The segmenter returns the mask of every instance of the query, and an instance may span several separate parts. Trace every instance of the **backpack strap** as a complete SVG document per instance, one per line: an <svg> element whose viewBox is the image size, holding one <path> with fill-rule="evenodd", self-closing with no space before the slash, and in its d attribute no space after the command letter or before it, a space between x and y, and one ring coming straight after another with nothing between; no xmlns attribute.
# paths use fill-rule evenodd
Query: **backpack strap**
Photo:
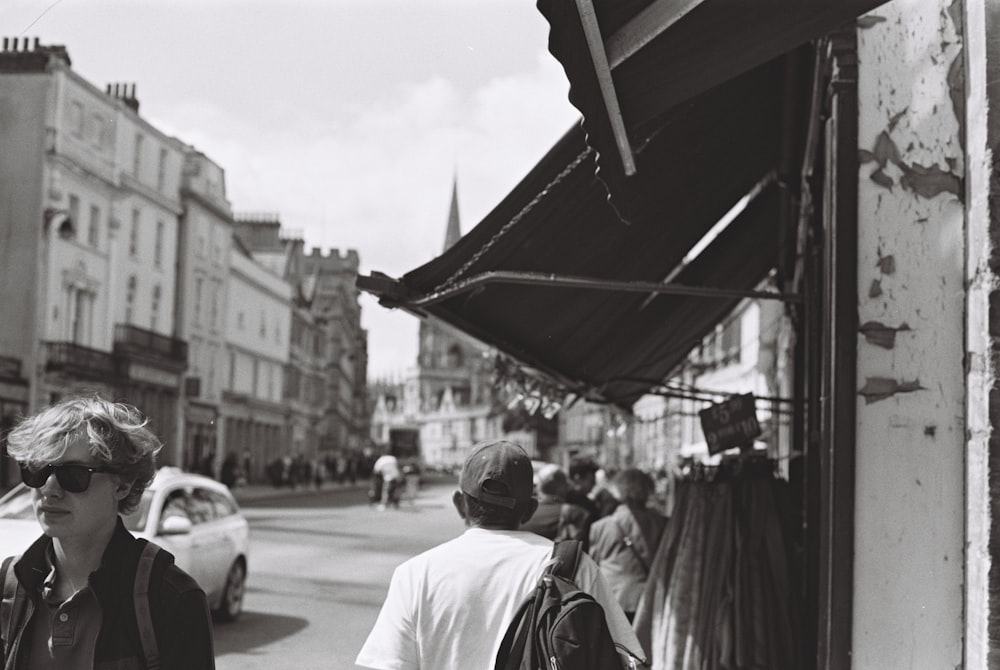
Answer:
<svg viewBox="0 0 1000 670"><path fill-rule="evenodd" d="M578 567L582 550L582 541L566 539L554 543L552 557L555 561L550 573L570 581L574 581L576 572Z"/></svg>
<svg viewBox="0 0 1000 670"><path fill-rule="evenodd" d="M160 664L157 642L153 625L148 597L152 568L157 555L161 550L159 546L150 542L146 542L140 556L137 568L133 590L134 607L140 639L146 662L146 670L159 670Z"/></svg>
<svg viewBox="0 0 1000 670"><path fill-rule="evenodd" d="M618 529L622 533L623 542L631 551L640 564L643 569L645 574L648 576L649 572L649 567L646 561L635 547L634 542L629 534L616 518L614 522Z"/></svg>
<svg viewBox="0 0 1000 670"><path fill-rule="evenodd" d="M4 645L2 659L9 654L13 641L11 636L14 604L18 588L18 582L12 566L15 557L11 556L4 559L0 571L0 580L2 580L2 601L0 601L0 632Z"/></svg>

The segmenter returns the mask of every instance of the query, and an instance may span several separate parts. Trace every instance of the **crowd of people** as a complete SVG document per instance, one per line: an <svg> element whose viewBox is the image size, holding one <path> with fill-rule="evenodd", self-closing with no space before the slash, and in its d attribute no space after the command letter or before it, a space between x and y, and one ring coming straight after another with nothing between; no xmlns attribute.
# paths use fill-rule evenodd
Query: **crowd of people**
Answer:
<svg viewBox="0 0 1000 670"><path fill-rule="evenodd" d="M458 537L404 562L393 573L389 589L375 624L357 658L356 664L374 669L421 668L493 667L509 624L521 604L534 589L553 552L554 542L578 539L586 550L576 568L575 585L593 596L602 607L623 668L637 668L647 659L631 625L668 517L658 509L663 501L653 501L659 491L654 477L634 467L607 473L590 458L574 458L567 469L549 463L534 471L526 453L515 443L500 440L478 444L464 463L452 502L467 529Z"/></svg>
<svg viewBox="0 0 1000 670"><path fill-rule="evenodd" d="M155 474L155 455L161 446L137 408L95 396L65 399L22 421L8 436L8 452L18 463L24 483L30 488L41 535L27 551L0 564L0 668L104 666L196 670L214 667L212 627L206 595L194 580L175 565L170 553L127 532L119 516L133 510ZM575 567L574 583L599 603L624 668L635 668L646 658L631 623L667 518L649 503L657 488L652 477L634 467L606 474L590 459L575 459L566 471L554 463L534 471L530 457L515 443L495 439L475 446L463 465L451 503L467 528L461 535L403 562L393 573L385 601L356 661L361 666L378 669L492 668L509 623L552 561L554 541L579 540L585 548ZM387 455L375 463L373 477L384 484L379 504L391 504L406 475L396 458Z"/></svg>

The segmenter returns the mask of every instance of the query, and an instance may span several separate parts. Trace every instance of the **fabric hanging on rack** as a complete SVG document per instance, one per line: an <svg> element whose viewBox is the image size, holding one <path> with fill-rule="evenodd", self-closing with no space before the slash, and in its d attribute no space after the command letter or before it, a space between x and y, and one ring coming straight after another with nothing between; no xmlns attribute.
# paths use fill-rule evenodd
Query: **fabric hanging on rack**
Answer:
<svg viewBox="0 0 1000 670"><path fill-rule="evenodd" d="M641 644L649 652L653 670L742 670L747 669L798 670L797 602L789 569L789 548L778 502L786 500L781 489L786 484L775 478L773 464L761 458L721 466L713 473L700 473L679 483L674 510L652 562L649 579L637 609L634 624Z"/></svg>

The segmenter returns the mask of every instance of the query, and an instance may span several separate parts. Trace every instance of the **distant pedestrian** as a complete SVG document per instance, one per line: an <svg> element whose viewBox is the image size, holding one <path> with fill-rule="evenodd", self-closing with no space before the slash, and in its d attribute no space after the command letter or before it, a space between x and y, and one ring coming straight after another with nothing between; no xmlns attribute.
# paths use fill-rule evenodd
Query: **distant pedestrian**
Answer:
<svg viewBox="0 0 1000 670"><path fill-rule="evenodd" d="M566 501L566 497L569 491L569 485L567 476L560 466L555 464L549 464L540 468L535 478L537 489L538 508L529 520L521 526L522 530L530 531L552 540L573 539L582 541L585 549L589 543L590 516L586 509Z"/></svg>
<svg viewBox="0 0 1000 670"><path fill-rule="evenodd" d="M404 562L394 570L385 601L375 623L355 662L360 666L382 670L451 670L461 668L492 669L503 637L520 604L534 589L543 569L551 557L553 541L517 528L533 514L538 502L532 497L533 472L529 456L516 444L502 440L477 444L466 460L459 478L459 488L451 498L466 527L465 533ZM592 559L582 553L576 573L576 584L591 595L602 605L613 639L636 656L643 657L636 636Z"/></svg>
<svg viewBox="0 0 1000 670"><path fill-rule="evenodd" d="M231 488L235 486L237 481L238 470L237 459L234 453L228 452L223 461L220 471L220 482Z"/></svg>
<svg viewBox="0 0 1000 670"><path fill-rule="evenodd" d="M378 458L373 466L373 483L378 482L377 489L377 495L372 496L378 504L380 510L385 510L387 506L399 507L399 488L402 483L403 475L397 458L393 454L385 453Z"/></svg>
<svg viewBox="0 0 1000 670"><path fill-rule="evenodd" d="M8 436L8 452L18 463L24 483L31 488L32 505L43 534L19 558L5 560L0 568L0 583L4 583L4 598L0 613L0 666L8 670L46 668L147 668L146 659L158 656L161 670L208 670L214 668L213 631L206 595L193 579L177 567L171 554L129 534L119 516L133 511L155 475L154 454L161 446L137 408L95 397L68 398L21 422ZM148 595L134 593L138 570L148 571ZM148 609L140 616L139 603Z"/></svg>
<svg viewBox="0 0 1000 670"><path fill-rule="evenodd" d="M583 456L578 456L571 459L568 471L570 490L566 497L568 502L582 507L587 510L592 523L602 516L600 509L597 504L589 495L596 485L597 472L600 468L593 459Z"/></svg>
<svg viewBox="0 0 1000 670"><path fill-rule="evenodd" d="M631 622L649 575L649 569L667 521L666 517L647 505L654 486L653 479L639 469L631 468L617 473L611 482L610 489L621 502L612 514L595 522L590 529L591 546L590 553L618 599L619 603Z"/></svg>

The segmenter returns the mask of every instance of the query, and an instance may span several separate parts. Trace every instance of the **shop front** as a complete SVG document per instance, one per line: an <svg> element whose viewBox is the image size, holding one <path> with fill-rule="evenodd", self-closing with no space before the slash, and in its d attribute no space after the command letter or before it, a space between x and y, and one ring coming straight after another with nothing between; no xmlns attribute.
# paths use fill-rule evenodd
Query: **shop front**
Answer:
<svg viewBox="0 0 1000 670"><path fill-rule="evenodd" d="M6 452L6 433L14 427L20 418L27 415L29 400L28 381L21 376L21 361L10 357L0 357L0 493L7 490L19 481L18 474Z"/></svg>
<svg viewBox="0 0 1000 670"><path fill-rule="evenodd" d="M582 399L630 412L637 400L661 387L688 355L743 299L779 303L789 326L780 351L785 378L773 380L790 414L787 431L767 448L770 459L786 459L784 494L796 523L788 533L799 548L780 572L794 605L794 627L759 626L756 632L791 643L792 651L769 667L890 668L906 649L928 667L954 667L989 655L988 636L978 622L992 620L990 598L982 594L990 560L962 555L966 497L961 414L980 415L963 394L961 333L930 341L917 331L909 348L878 356L911 330L891 306L905 304L914 324L936 312L950 316L944 331L962 330L964 292L960 260L942 269L926 260L967 243L954 215L961 210L963 179L939 166L960 165L963 136L946 123L936 122L934 140L955 150L935 168L921 162L918 131L910 144L889 143L901 119L916 125L916 102L927 103L927 113L965 121L955 43L979 3L941 5L933 31L949 36L934 45L906 21L918 9L903 2L730 3L602 2L555 0L538 2L551 25L550 49L564 66L571 85L570 98L584 116L477 226L438 258L396 279L377 273L358 279L359 287L378 296L382 304L450 323L519 362L522 380L553 403ZM925 288L910 292L885 241L892 239L907 260L906 279ZM722 524L707 507L696 525L708 532ZM919 75L946 73L949 81L929 90ZM921 458L908 460L903 478L898 462L906 446ZM983 552L984 537L970 534L964 540ZM895 198L913 207L888 212ZM764 517L749 503L749 521ZM884 102L901 90L912 98ZM915 433L918 413L930 417ZM903 630L920 631L903 642Z"/></svg>

